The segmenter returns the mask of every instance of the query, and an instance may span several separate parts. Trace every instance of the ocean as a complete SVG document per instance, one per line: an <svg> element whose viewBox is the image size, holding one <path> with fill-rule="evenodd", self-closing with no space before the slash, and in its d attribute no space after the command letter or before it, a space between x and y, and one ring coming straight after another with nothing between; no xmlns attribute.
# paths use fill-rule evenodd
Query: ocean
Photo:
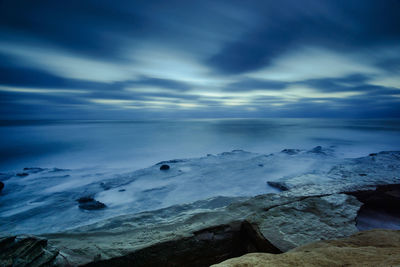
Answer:
<svg viewBox="0 0 400 267"><path fill-rule="evenodd" d="M343 158L363 157L379 151L400 150L400 120L281 119L215 119L211 120L143 121L34 121L0 122L0 180L6 185L0 194L0 233L45 233L61 231L93 223L116 216L154 210L216 198L216 200L202 202L193 205L202 209L213 209L227 205L236 198L244 198L262 194L278 192L276 188L269 186L267 182L309 173L320 174L328 172L334 165L343 162ZM104 209L91 211L79 209L78 198L91 196L105 205ZM163 172L157 162L173 159L185 159L170 161L171 169ZM288 151L280 153L283 149L300 149L301 152Z"/></svg>
<svg viewBox="0 0 400 267"><path fill-rule="evenodd" d="M163 160L197 157L239 149L259 153L273 153L287 148L310 149L315 146L332 147L340 157L357 157L385 150L400 150L400 120L298 119L203 119L205 120L134 121L0 121L0 171L18 170L25 167L90 168L114 168L132 170L147 167Z"/></svg>

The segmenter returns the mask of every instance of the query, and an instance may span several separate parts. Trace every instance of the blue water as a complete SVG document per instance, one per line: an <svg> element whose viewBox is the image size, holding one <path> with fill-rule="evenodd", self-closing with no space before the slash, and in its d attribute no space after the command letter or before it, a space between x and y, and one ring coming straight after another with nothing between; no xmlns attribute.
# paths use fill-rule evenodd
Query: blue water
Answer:
<svg viewBox="0 0 400 267"><path fill-rule="evenodd" d="M137 169L149 166L159 161L178 158L196 157L238 149L261 153L270 153L279 151L285 148L294 148L309 149L318 145L333 147L338 155L346 157L356 157L384 150L400 150L400 120L361 120L321 119L209 119L201 120L153 121L0 121L0 171L18 170L22 168L35 166L44 167L72 168L99 167Z"/></svg>

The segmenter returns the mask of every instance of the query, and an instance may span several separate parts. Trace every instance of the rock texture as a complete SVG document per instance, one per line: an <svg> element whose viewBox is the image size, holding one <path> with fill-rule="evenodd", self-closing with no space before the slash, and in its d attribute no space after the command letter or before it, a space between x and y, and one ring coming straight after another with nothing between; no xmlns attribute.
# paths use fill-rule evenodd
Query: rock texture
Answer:
<svg viewBox="0 0 400 267"><path fill-rule="evenodd" d="M259 266L274 266L278 267L299 266L319 266L375 266L400 266L400 231L386 230L372 230L358 233L348 238L326 241L322 241L306 245L292 250L286 253L277 255L266 253L252 253L238 258L234 258L212 266L220 267Z"/></svg>
<svg viewBox="0 0 400 267"><path fill-rule="evenodd" d="M361 206L372 201L377 193L380 199L386 200L398 197L391 187L382 193L379 188L398 182L400 170L400 152L382 152L365 158L342 160L337 165L335 160L328 159L330 163L317 171L298 176L288 176L274 182L282 189L287 189L279 194L265 194L250 198L246 197L214 197L189 204L172 206L157 210L113 217L88 225L61 232L40 235L41 249L54 248L70 265L116 266L178 266L182 265L199 266L206 266L250 252L286 252L296 247L320 240L334 239L348 236L357 232L356 221ZM150 174L163 175L164 180L179 179L185 176L180 173L188 172L187 177L197 179L199 187L205 175L220 174L233 174L237 179L241 174L243 183L250 183L253 178L246 180L247 175L266 171L270 156L257 156L244 152L220 154L220 158L229 157L228 163L216 163L212 156L202 160L211 162L212 168L204 167L204 161L195 173L195 161L172 161L160 163L152 168L142 172L145 178ZM104 183L111 188L103 193L130 194L132 189L131 181L132 177L128 177L126 183L121 184L122 178ZM302 153L311 157L317 155L330 158L331 151L318 147L310 151L286 151L279 153L278 157L296 157ZM36 250L27 249L25 253L18 250L11 255L0 252L2 258L9 261L15 258L37 258ZM159 172L159 166L165 163L176 164L167 172ZM108 208L95 212L113 212L113 206L108 204ZM92 197L81 199L77 202L97 201ZM80 216L94 215L91 211L81 211ZM90 190L83 195L92 196ZM73 200L75 210L77 196ZM316 259L324 254L315 254ZM322 266L330 263L321 261ZM96 182L93 188L100 188ZM142 191L148 195L152 191ZM243 154L247 158L243 162ZM184 169L189 166L194 169Z"/></svg>
<svg viewBox="0 0 400 267"><path fill-rule="evenodd" d="M69 264L67 260L61 255L57 249L51 247L47 245L47 240L36 237L30 236L12 236L0 238L0 266L25 266L29 267L62 265L65 266Z"/></svg>

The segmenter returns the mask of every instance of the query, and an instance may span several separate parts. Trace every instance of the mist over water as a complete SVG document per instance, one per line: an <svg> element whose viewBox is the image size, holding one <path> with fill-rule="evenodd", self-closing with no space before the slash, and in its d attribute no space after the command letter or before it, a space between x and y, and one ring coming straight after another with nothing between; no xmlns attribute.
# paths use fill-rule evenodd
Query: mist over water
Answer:
<svg viewBox="0 0 400 267"><path fill-rule="evenodd" d="M0 205L0 232L25 233L55 232L92 223L115 216L159 209L216 197L226 197L218 205L227 205L232 198L253 196L278 191L266 183L284 177L301 175L305 173L326 172L344 157L359 157L385 150L400 150L400 121L394 120L250 119L220 119L216 120L142 121L49 121L1 122L0 178L5 184L2 194L2 203L7 205ZM77 199L90 195L108 207L94 212L79 209ZM188 160L170 162L170 171L160 171L158 161L193 158ZM286 148L304 149L297 156L286 153L276 153ZM323 153L312 153L304 152L317 146L322 146ZM37 169L22 169L26 167L41 167ZM239 149L259 153L257 154L244 152ZM206 201L202 208L210 208ZM238 150L231 153L220 152Z"/></svg>
<svg viewBox="0 0 400 267"><path fill-rule="evenodd" d="M160 161L178 158L198 157L238 149L259 153L272 153L287 148L309 149L316 146L332 147L337 155L343 157L356 157L385 150L400 150L400 120L297 119L206 119L202 120L154 121L20 121L16 122L2 121L0 128L0 171L18 170L25 167L52 167L76 169L81 168L117 168L133 170L150 166Z"/></svg>

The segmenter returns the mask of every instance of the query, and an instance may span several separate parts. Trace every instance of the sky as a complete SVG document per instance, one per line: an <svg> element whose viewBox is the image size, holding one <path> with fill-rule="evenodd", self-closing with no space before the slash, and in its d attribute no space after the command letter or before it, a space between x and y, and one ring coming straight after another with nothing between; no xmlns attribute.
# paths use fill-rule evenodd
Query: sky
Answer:
<svg viewBox="0 0 400 267"><path fill-rule="evenodd" d="M400 117L400 0L247 0L204 0L200 1L176 0L72 0L68 1L50 0L0 0L0 120L27 119L135 119L184 118L304 117L377 118Z"/></svg>

